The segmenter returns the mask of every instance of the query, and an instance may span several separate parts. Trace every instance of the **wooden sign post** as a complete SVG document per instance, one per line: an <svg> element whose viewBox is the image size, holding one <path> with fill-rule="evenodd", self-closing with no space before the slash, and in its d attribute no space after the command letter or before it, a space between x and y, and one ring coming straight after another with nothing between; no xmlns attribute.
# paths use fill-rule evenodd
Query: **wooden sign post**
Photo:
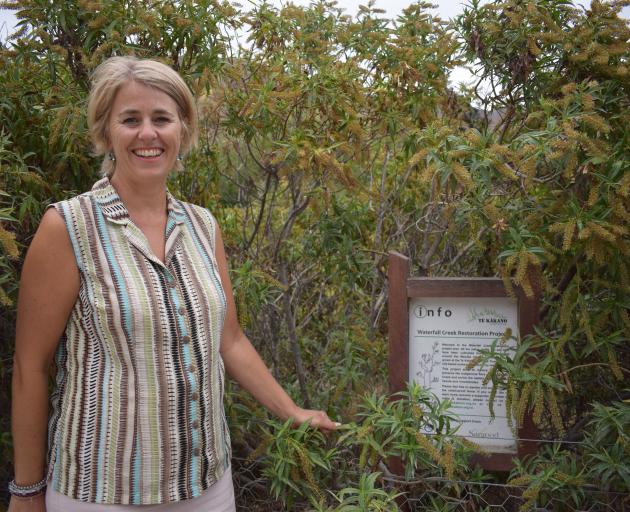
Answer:
<svg viewBox="0 0 630 512"><path fill-rule="evenodd" d="M511 329L511 338L497 345L497 349L508 350L515 348L519 338L531 333L538 319L538 299L529 299L518 288L516 299L509 297L501 280L496 278L427 278L409 277L409 258L392 251L389 258L389 376L391 393L405 390L408 382L414 381L429 389L441 399L449 399L462 424L458 433L483 447L490 456L475 456L473 460L487 470L508 471L513 467L512 459L536 452L536 443L520 439L535 439L536 431L529 416L515 437L508 425L504 391L499 389L494 400L495 418L491 417L488 405L491 385L481 383L488 369L465 369L469 361Z"/></svg>

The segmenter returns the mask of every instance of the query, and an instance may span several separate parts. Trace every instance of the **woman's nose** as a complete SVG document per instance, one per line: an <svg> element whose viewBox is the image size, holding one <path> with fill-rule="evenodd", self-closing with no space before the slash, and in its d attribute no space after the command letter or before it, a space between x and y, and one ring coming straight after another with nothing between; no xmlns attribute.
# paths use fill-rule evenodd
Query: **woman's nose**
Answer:
<svg viewBox="0 0 630 512"><path fill-rule="evenodd" d="M139 138L142 140L151 140L156 137L156 132L155 128L150 120L146 120L148 121L143 121L140 127Z"/></svg>

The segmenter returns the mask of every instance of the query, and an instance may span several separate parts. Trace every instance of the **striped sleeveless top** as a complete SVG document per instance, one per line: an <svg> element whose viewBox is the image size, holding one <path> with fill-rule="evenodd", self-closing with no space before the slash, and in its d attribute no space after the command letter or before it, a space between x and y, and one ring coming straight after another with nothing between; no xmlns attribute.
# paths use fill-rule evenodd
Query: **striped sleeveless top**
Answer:
<svg viewBox="0 0 630 512"><path fill-rule="evenodd" d="M55 491L80 501L107 504L153 504L173 502L197 497L223 475L230 462L230 441L223 407L224 369L219 350L226 305L214 254L215 220L206 209L179 201L169 194L164 264L154 255L144 234L133 222L113 186L106 177L85 194L52 205L65 220L80 274L80 292L56 352L57 373L49 426L49 481Z"/></svg>

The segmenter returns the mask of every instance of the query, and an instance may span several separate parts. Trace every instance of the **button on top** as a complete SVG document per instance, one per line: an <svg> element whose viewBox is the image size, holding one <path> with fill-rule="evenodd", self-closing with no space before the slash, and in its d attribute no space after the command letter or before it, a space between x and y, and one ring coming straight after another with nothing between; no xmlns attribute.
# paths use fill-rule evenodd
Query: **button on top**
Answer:
<svg viewBox="0 0 630 512"><path fill-rule="evenodd" d="M184 314L185 316L186 311L185 307L181 306L180 306L178 310L178 313L183 316Z"/></svg>
<svg viewBox="0 0 630 512"><path fill-rule="evenodd" d="M182 342L186 344L189 343L190 343L191 339L190 336L186 335L181 338Z"/></svg>
<svg viewBox="0 0 630 512"><path fill-rule="evenodd" d="M200 449L198 448L194 448L193 451L193 455L197 457L200 455Z"/></svg>
<svg viewBox="0 0 630 512"><path fill-rule="evenodd" d="M170 288L174 288L176 287L176 283L174 279L169 279L168 284L168 285Z"/></svg>
<svg viewBox="0 0 630 512"><path fill-rule="evenodd" d="M194 420L192 423L193 430L194 429L198 429L200 424L199 421L200 420Z"/></svg>
<svg viewBox="0 0 630 512"><path fill-rule="evenodd" d="M198 392L193 392L191 395L191 400L195 401L198 400L199 396Z"/></svg>
<svg viewBox="0 0 630 512"><path fill-rule="evenodd" d="M196 365L194 364L190 364L189 369L190 372L195 372L197 369Z"/></svg>

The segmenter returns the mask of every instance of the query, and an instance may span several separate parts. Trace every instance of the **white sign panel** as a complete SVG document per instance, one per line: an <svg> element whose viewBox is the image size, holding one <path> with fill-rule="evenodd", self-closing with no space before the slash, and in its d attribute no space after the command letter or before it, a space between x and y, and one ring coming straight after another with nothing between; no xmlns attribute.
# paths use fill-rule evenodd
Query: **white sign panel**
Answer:
<svg viewBox="0 0 630 512"><path fill-rule="evenodd" d="M458 432L491 452L517 454L517 446L512 432L507 423L505 400L505 391L499 389L494 400L494 420L490 415L488 406L491 384L481 384L490 367L467 370L466 366L472 358L478 355L480 349L489 348L493 341L503 336L507 328L511 329L513 337L503 344L499 343L496 350L508 350L515 347L518 336L518 312L516 300L508 298L411 298L409 306L409 380L428 388L442 400L449 399L452 404L452 411L460 417L463 425Z"/></svg>

